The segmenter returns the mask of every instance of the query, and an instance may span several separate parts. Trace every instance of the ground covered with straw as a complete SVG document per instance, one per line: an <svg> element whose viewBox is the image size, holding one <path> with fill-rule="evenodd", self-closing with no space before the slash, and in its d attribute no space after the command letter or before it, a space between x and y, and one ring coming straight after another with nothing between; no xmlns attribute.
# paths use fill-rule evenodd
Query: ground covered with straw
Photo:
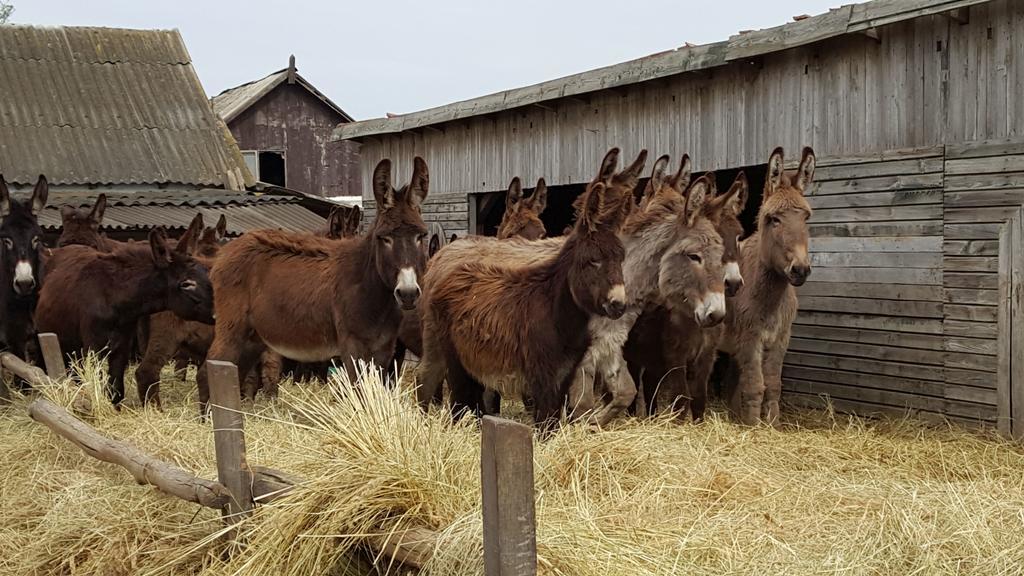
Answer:
<svg viewBox="0 0 1024 576"><path fill-rule="evenodd" d="M715 414L698 426L625 420L600 433L570 425L535 447L540 573L585 576L663 574L1017 574L1024 570L1024 449L990 435L905 420L871 421L824 413L790 411L782 430L740 428ZM261 507L243 527L247 544L226 554L219 514L137 485L123 469L93 460L26 416L27 397L0 410L0 574L97 574L307 575L367 573L373 556L365 545L367 535L385 534L407 526L427 526L440 534L434 557L422 572L444 576L482 574L478 428L472 419L454 425L444 412L421 414L408 393L386 389L375 375L367 374L357 392L343 383L283 385L281 399L256 403L246 421L249 463L272 466L308 480L290 497ZM132 405L115 414L100 392L101 366L92 360L81 366L83 385L64 382L40 393L69 408L78 394L93 397L88 422L106 435L131 442L204 477L216 478L211 428L196 418L192 380L164 384L164 412ZM378 559L376 571L398 573L404 570Z"/></svg>

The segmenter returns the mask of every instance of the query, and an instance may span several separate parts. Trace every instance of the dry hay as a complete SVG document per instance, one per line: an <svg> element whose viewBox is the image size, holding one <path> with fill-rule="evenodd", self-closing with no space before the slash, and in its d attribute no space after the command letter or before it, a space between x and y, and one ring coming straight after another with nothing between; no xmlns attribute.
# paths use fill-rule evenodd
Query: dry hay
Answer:
<svg viewBox="0 0 1024 576"><path fill-rule="evenodd" d="M600 434L572 425L536 447L538 543L542 573L588 576L620 574L1018 574L1024 565L1024 454L1020 447L988 435L900 420L871 421L813 412L791 412L784 431L740 428L715 415L699 426L625 421ZM387 390L369 373L356 391L346 385L285 385L277 403L259 402L246 422L250 463L273 466L310 480L291 497L260 508L245 526L249 542L223 562L220 515L134 484L124 470L91 459L25 415L26 398L0 411L0 572L7 574L113 574L292 575L357 573L364 537L409 525L427 526L441 532L436 554L424 573L443 575L482 574L478 430L471 419L453 425L444 412L421 414L408 394ZM93 359L83 367L85 386L78 392L70 382L43 392L62 405L70 407L77 392L94 396L90 423L107 435L130 441L207 478L216 478L211 427L196 420L191 385L180 381L164 388L165 413L132 405L115 414L100 393L101 369Z"/></svg>

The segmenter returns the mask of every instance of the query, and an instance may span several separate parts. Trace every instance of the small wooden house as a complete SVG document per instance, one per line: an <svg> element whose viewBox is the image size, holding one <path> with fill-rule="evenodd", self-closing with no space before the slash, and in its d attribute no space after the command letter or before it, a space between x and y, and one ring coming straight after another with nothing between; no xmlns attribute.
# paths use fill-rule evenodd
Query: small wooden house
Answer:
<svg viewBox="0 0 1024 576"><path fill-rule="evenodd" d="M746 32L713 44L685 47L592 71L411 114L340 125L335 137L360 142L364 182L379 159L392 157L400 174L408 170L414 154L424 156L431 169L431 193L424 213L452 230L487 233L500 213L502 192L514 175L530 183L543 175L549 184L549 234L559 234L569 214L564 208L590 179L605 150L616 145L630 156L645 147L655 154L692 155L696 170L714 170L725 184L740 168L748 172L759 192L769 151L781 144L793 160L804 145L813 146L819 159L815 186L810 192L813 275L800 290L800 309L783 374L786 400L819 405L827 396L837 409L862 413L911 411L978 424L997 424L1003 430L1024 436L1024 213L1024 2L1013 0L873 0L766 30ZM760 195L754 193L745 216L750 231ZM371 218L373 198L364 198Z"/></svg>
<svg viewBox="0 0 1024 576"><path fill-rule="evenodd" d="M311 230L323 225L327 209L308 209L309 199L293 194L255 194L245 189L256 184L224 123L215 115L192 66L191 59L179 33L172 30L134 30L106 28L0 25L0 170L16 194L29 194L39 174L47 175L50 185L49 205L39 219L50 241L61 231L60 207L92 205L101 191L108 197L104 231L114 238L143 238L157 225L179 232L184 231L198 210L212 223L224 213L232 235L256 228Z"/></svg>
<svg viewBox="0 0 1024 576"><path fill-rule="evenodd" d="M227 124L242 151L245 162L256 179L265 183L297 190L319 197L359 196L361 183L359 175L359 143L331 141L331 132L339 124L353 121L349 115L298 73L293 55L287 67L258 80L226 90L212 99L214 110Z"/></svg>

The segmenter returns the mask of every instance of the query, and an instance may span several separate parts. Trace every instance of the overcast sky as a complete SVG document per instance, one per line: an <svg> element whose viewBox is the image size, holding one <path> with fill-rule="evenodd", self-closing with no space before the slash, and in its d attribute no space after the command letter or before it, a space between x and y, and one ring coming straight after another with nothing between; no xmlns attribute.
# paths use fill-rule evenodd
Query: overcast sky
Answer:
<svg viewBox="0 0 1024 576"><path fill-rule="evenodd" d="M842 4L843 0L669 0L588 1L520 0L513 2L490 2L483 0L409 1L209 0L9 0L16 6L11 22L28 24L83 25L140 28L178 28L182 33L204 87L210 95L286 67L289 54L296 54L298 71L356 119L382 117L386 112L405 113L556 78L692 43L699 44L723 40L740 30L764 28L789 22L795 14L817 14Z"/></svg>

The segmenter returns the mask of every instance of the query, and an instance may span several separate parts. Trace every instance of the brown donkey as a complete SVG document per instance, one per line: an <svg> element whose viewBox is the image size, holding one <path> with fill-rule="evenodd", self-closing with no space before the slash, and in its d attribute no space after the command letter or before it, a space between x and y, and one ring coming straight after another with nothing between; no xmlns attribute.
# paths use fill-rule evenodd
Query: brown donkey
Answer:
<svg viewBox="0 0 1024 576"><path fill-rule="evenodd" d="M530 196L524 199L524 195L519 177L514 177L509 186L506 199L506 208L497 231L497 239L505 239L515 237L520 237L528 239L540 239L545 237L545 229L540 217L546 207L547 201L547 188L544 178L539 179L536 187Z"/></svg>
<svg viewBox="0 0 1024 576"><path fill-rule="evenodd" d="M215 287L216 334L208 358L236 363L240 373L249 371L264 345L286 358L304 362L319 362L340 356L350 376L355 377L355 360L372 361L382 366L392 358L402 310L413 310L420 295L418 280L425 267L427 230L419 210L428 193L428 169L422 158L416 157L411 182L397 191L391 185L391 160L382 160L375 169L372 180L378 213L366 235L336 241L305 234L267 230L251 232L225 246L216 260L211 276ZM203 412L208 398L204 369L200 371L200 401Z"/></svg>
<svg viewBox="0 0 1024 576"><path fill-rule="evenodd" d="M739 382L730 399L730 408L744 424L752 425L761 420L772 425L777 424L781 391L781 370L790 335L792 322L797 312L798 301L794 286L801 286L812 272L808 250L808 221L812 211L803 195L813 180L815 161L814 151L807 146L804 151L796 173L786 173L783 168L783 149L777 147L770 156L762 203L759 211L757 232L742 242L740 250L740 268L747 285L730 303L726 324L726 334L719 349L731 355L738 370Z"/></svg>
<svg viewBox="0 0 1024 576"><path fill-rule="evenodd" d="M191 256L202 221L197 218L175 247L170 246L163 228L156 228L150 234L149 242L116 247L111 253L99 252L90 247L73 245L54 250L47 264L47 278L43 285L36 313L38 331L56 333L65 353L109 350L108 393L115 406L119 406L124 397L124 372L130 358L131 346L140 317L168 309L186 318L212 323L212 290L206 269Z"/></svg>
<svg viewBox="0 0 1024 576"><path fill-rule="evenodd" d="M724 333L724 325L701 326L687 306L669 307L661 306L643 313L632 330L624 350L631 375L639 387L638 412L642 415L652 413L658 405L664 410L676 410L682 416L689 412L695 422L702 420L706 405L707 382L714 364L717 348ZM738 217L746 202L748 184L745 175L741 172L729 190L722 194L717 194L705 203L703 214L723 239L724 248L721 260L726 294L735 295L743 283L737 262L739 237L743 234ZM704 178L711 190L715 190L713 173L708 173ZM734 289L730 294L730 280Z"/></svg>
<svg viewBox="0 0 1024 576"><path fill-rule="evenodd" d="M429 400L446 375L451 389L453 411L457 414L466 409L480 412L483 391L481 383L506 395L520 396L527 391L534 400L534 421L546 428L556 422L571 378L590 341L586 326L592 315L620 318L626 307L622 274L623 246L617 235L631 202L630 196L609 194L603 181L589 186L577 224L557 254L534 265L505 267L488 263L477 257L466 258L443 275L429 271L425 280L426 294L423 301L424 353L417 375L421 402Z"/></svg>
<svg viewBox="0 0 1024 576"><path fill-rule="evenodd" d="M102 251L108 251L107 239L101 235L100 230L107 203L106 195L101 193L92 208L77 208L67 205L61 207L62 230L57 242L57 247L61 247L73 245L81 245L90 246Z"/></svg>

